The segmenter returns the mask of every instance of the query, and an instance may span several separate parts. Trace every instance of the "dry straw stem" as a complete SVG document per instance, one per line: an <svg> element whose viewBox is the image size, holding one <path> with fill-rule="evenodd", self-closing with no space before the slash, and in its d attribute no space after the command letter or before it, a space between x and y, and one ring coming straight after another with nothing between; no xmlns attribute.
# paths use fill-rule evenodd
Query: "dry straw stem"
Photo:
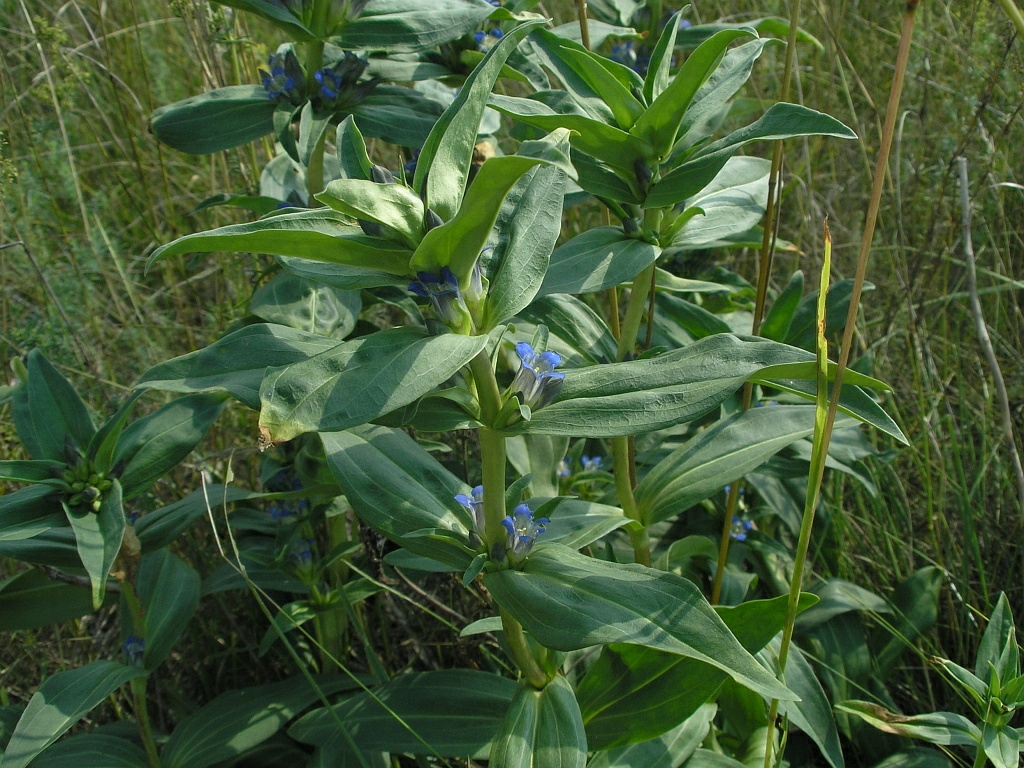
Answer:
<svg viewBox="0 0 1024 768"><path fill-rule="evenodd" d="M966 260L970 303L980 344L993 378L1000 406L1000 413L1004 435L1007 442L1017 478L1018 506L1024 515L1024 469L1016 444L1008 395L1003 376L990 338L980 302L977 283L976 262L971 233L971 216L967 159L959 156L958 161L963 240Z"/></svg>

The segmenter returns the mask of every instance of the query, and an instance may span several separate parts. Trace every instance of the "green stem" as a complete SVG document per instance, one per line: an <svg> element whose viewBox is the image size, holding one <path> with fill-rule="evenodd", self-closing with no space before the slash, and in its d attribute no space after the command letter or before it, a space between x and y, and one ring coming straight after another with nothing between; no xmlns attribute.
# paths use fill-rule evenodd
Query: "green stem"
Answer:
<svg viewBox="0 0 1024 768"><path fill-rule="evenodd" d="M543 671L531 652L521 624L503 609L500 613L506 641L513 659L530 685L539 690L545 688L552 677Z"/></svg>
<svg viewBox="0 0 1024 768"><path fill-rule="evenodd" d="M613 457L615 482L620 504L626 517L636 522L627 527L634 551L634 561L650 567L652 561L651 557L649 535L646 527L640 518L640 513L634 496L631 478L631 464L629 454L629 437L616 437L611 442Z"/></svg>
<svg viewBox="0 0 1024 768"><path fill-rule="evenodd" d="M622 327L617 350L617 361L622 362L633 353L644 313L647 307L647 300L655 270L655 264L653 263L634 278L626 315Z"/></svg>
<svg viewBox="0 0 1024 768"><path fill-rule="evenodd" d="M161 768L161 762L156 746L148 713L146 697L146 688L149 675L130 680L130 686L133 696L136 719L146 755L148 765L152 768Z"/></svg>
<svg viewBox="0 0 1024 768"><path fill-rule="evenodd" d="M1024 37L1024 16L1013 0L997 0L999 4L1016 28L1020 36Z"/></svg>
<svg viewBox="0 0 1024 768"><path fill-rule="evenodd" d="M505 474L506 454L505 435L485 426L478 429L481 457L485 529L483 537L489 551L491 546L505 537L502 522L506 515L505 500ZM484 425L492 425L501 408L501 395L487 351L483 349L469 364L475 381L481 412L481 419Z"/></svg>

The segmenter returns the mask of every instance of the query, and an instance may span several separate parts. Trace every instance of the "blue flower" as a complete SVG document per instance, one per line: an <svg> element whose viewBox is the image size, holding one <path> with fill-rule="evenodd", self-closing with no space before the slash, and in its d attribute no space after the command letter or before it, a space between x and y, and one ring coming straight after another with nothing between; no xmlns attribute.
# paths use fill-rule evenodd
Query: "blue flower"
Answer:
<svg viewBox="0 0 1024 768"><path fill-rule="evenodd" d="M730 537L735 540L744 542L747 538L747 533L754 528L754 522L742 519L734 514L732 521L730 532Z"/></svg>
<svg viewBox="0 0 1024 768"><path fill-rule="evenodd" d="M513 510L512 516L506 516L501 522L507 532L506 547L508 556L515 562L521 562L531 550L538 536L544 532L546 524L550 522L548 518L535 518L532 510L525 504L521 504Z"/></svg>
<svg viewBox="0 0 1024 768"><path fill-rule="evenodd" d="M603 460L602 457L593 457L593 458L583 455L581 458L581 464L583 471L596 471L601 469Z"/></svg>
<svg viewBox="0 0 1024 768"><path fill-rule="evenodd" d="M418 296L428 299L436 318L457 332L467 333L472 329L472 323L470 313L458 284L458 279L446 265L438 276L427 272L417 272L417 279L408 285L408 290Z"/></svg>
<svg viewBox="0 0 1024 768"><path fill-rule="evenodd" d="M464 494L459 494L454 497L456 501L470 512L473 522L474 533L482 539L485 528L485 520L483 506L483 487L479 485L472 489L470 497Z"/></svg>
<svg viewBox="0 0 1024 768"><path fill-rule="evenodd" d="M378 83L379 79L368 80L360 82L360 78L368 65L368 61L346 50L344 56L331 66L317 70L313 75L314 79L319 85L319 97L321 106L329 108L354 105L361 101Z"/></svg>
<svg viewBox="0 0 1024 768"><path fill-rule="evenodd" d="M570 465L568 459L563 458L560 462L558 467L557 474L559 478L568 478L572 473Z"/></svg>
<svg viewBox="0 0 1024 768"><path fill-rule="evenodd" d="M136 637L132 634L127 637L123 644L122 649L130 665L140 666L144 655L145 643L144 639Z"/></svg>
<svg viewBox="0 0 1024 768"><path fill-rule="evenodd" d="M305 79L303 71L296 56L291 48L271 55L268 59L268 70L259 70L264 89L271 100L288 102L297 105L302 102Z"/></svg>
<svg viewBox="0 0 1024 768"><path fill-rule="evenodd" d="M522 364L511 385L511 392L519 397L521 403L533 410L540 408L554 400L560 391L565 378L565 374L554 370L562 361L561 356L551 350L538 354L528 342L518 342L515 348Z"/></svg>

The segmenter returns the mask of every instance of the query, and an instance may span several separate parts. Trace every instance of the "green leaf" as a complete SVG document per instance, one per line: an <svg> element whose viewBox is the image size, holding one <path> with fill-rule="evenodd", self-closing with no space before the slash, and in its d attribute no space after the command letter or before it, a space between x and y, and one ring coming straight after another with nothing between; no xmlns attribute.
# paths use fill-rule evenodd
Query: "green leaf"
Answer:
<svg viewBox="0 0 1024 768"><path fill-rule="evenodd" d="M319 699L318 693L303 676L275 683L230 691L219 695L201 709L181 721L171 734L163 751L161 763L169 768L202 768L229 760L271 737L300 712ZM348 679L339 676L330 678L317 678L317 684L325 694L354 689L355 684Z"/></svg>
<svg viewBox="0 0 1024 768"><path fill-rule="evenodd" d="M67 466L66 462L53 460L0 460L0 480L21 483L40 483L53 486L56 482L63 482L60 478Z"/></svg>
<svg viewBox="0 0 1024 768"><path fill-rule="evenodd" d="M347 699L334 707L335 714L345 726L356 745L363 750L447 756L462 756L484 754L507 709L517 687L513 681L488 673L459 668L434 672L403 674L367 693ZM338 723L326 709L317 709L303 717L289 729L289 736L304 743L320 745L337 736Z"/></svg>
<svg viewBox="0 0 1024 768"><path fill-rule="evenodd" d="M58 673L45 680L30 700L4 753L3 768L26 768L33 759L81 718L124 683L148 673L143 669L111 661L99 660L78 668Z"/></svg>
<svg viewBox="0 0 1024 768"><path fill-rule="evenodd" d="M103 493L100 509L97 513L87 506L70 508L63 502L66 514L74 533L78 554L89 576L92 587L94 609L98 609L104 601L107 576L120 548L126 523L122 500L121 483L115 478L110 488Z"/></svg>
<svg viewBox="0 0 1024 768"><path fill-rule="evenodd" d="M458 545L452 540L410 535L423 530L448 531L458 540L466 543L471 522L468 515L454 499L455 495L466 492L465 484L453 475L403 432L382 427L359 427L345 432L320 432L328 466L348 500L362 520L379 532L416 554L444 562L464 571L475 555L466 544Z"/></svg>
<svg viewBox="0 0 1024 768"><path fill-rule="evenodd" d="M635 75L632 70L611 60L592 53L581 46L572 46L563 41L561 54L563 59L580 75L609 108L618 127L628 131L645 110L645 106L631 93L630 88L637 86L634 81Z"/></svg>
<svg viewBox="0 0 1024 768"><path fill-rule="evenodd" d="M684 10L680 10L669 19L651 53L647 71L643 86L643 94L647 104L652 104L669 85L675 50L675 43L680 22L683 17Z"/></svg>
<svg viewBox="0 0 1024 768"><path fill-rule="evenodd" d="M425 234L410 262L410 268L416 272L424 271L436 274L447 265L458 279L460 287L464 290L469 287L473 268L488 240L505 198L520 177L542 161L518 156L493 157L482 165L454 217Z"/></svg>
<svg viewBox="0 0 1024 768"><path fill-rule="evenodd" d="M142 395L141 390L131 393L117 410L97 431L92 438L86 451L86 455L91 461L95 471L101 474L106 474L113 466L117 445L121 437L125 423L130 415L135 403Z"/></svg>
<svg viewBox="0 0 1024 768"><path fill-rule="evenodd" d="M641 480L636 489L636 499L644 524L651 525L666 520L720 491L723 486L753 470L791 443L811 434L814 429L814 409L806 406L776 406L748 410L729 417L707 430L702 431L663 459Z"/></svg>
<svg viewBox="0 0 1024 768"><path fill-rule="evenodd" d="M541 296L559 293L575 294L596 292L629 281L656 260L661 251L659 247L641 240L627 237L621 227L603 226L587 230L556 249L551 255L550 266L539 292Z"/></svg>
<svg viewBox="0 0 1024 768"><path fill-rule="evenodd" d="M673 768L685 764L688 759L698 748L709 732L711 723L717 709L716 704L708 703L702 705L689 717L676 727L651 740L618 747L597 753L588 764L588 768L663 768Z"/></svg>
<svg viewBox="0 0 1024 768"><path fill-rule="evenodd" d="M812 668L796 644L790 646L785 672L786 685L800 697L799 702L785 702L780 705L780 714L788 717L790 722L810 737L832 768L843 768L845 763L831 706ZM781 644L781 637L777 637L770 643L771 653L762 654L765 659L777 659Z"/></svg>
<svg viewBox="0 0 1024 768"><path fill-rule="evenodd" d="M348 115L338 126L336 136L336 148L343 179L360 179L367 180L371 178L371 168L372 164L368 156L367 150L363 136L352 115Z"/></svg>
<svg viewBox="0 0 1024 768"><path fill-rule="evenodd" d="M19 437L32 459L66 462L65 447L69 438L79 449L84 450L95 432L95 428L84 404L70 383L39 351L34 349L28 354L27 363L28 376L26 381L14 391L12 402L12 418Z"/></svg>
<svg viewBox="0 0 1024 768"><path fill-rule="evenodd" d="M359 227L350 225L346 217L326 208L274 215L254 222L226 226L214 230L185 236L155 250L147 264L147 269L158 261L176 254L199 252L238 251L298 257L401 275L409 274L408 261L413 252L387 240L366 236Z"/></svg>
<svg viewBox="0 0 1024 768"><path fill-rule="evenodd" d="M983 727L982 736L982 743L985 753L995 768L1019 768L1020 735L1016 729L1007 725L999 726L986 722Z"/></svg>
<svg viewBox="0 0 1024 768"><path fill-rule="evenodd" d="M1020 665L1013 618L1005 593L1001 592L995 608L992 613L978 649L975 668L975 675L984 680L988 680L990 665L995 668L999 680L1004 683L1020 676Z"/></svg>
<svg viewBox="0 0 1024 768"><path fill-rule="evenodd" d="M809 353L762 339L743 340L732 335L718 334L698 341L685 348L644 360L595 366L567 371L559 400L533 413L530 421L516 423L504 431L513 433L530 432L539 434L572 435L586 434L591 437L619 436L653 431L698 418L717 406L740 387L744 381L770 366L807 358Z"/></svg>
<svg viewBox="0 0 1024 768"><path fill-rule="evenodd" d="M578 550L595 542L612 531L627 525L631 522L618 507L570 498L562 500L550 515L550 523L546 526L542 541L553 542ZM541 498L530 499L529 506L535 510L546 500ZM536 436L526 436L531 439Z"/></svg>
<svg viewBox="0 0 1024 768"><path fill-rule="evenodd" d="M559 492L556 472L559 462L567 451L569 441L564 438L555 438L547 436L516 436L506 440L506 451L508 460L521 478L530 475L527 497L550 497L557 496Z"/></svg>
<svg viewBox="0 0 1024 768"><path fill-rule="evenodd" d="M519 26L504 36L502 40L490 50L484 60L467 78L457 97L435 124L420 153L413 185L414 190L425 196L426 204L445 221L451 220L459 209L469 176L473 150L477 140L477 132L489 94L508 56L514 51L520 40L541 22L531 22Z"/></svg>
<svg viewBox="0 0 1024 768"><path fill-rule="evenodd" d="M396 286L406 287L410 281L407 277L401 277L390 273L338 264L318 262L301 258L277 257L284 269L301 278L342 290L357 290L367 288L377 288L385 286Z"/></svg>
<svg viewBox="0 0 1024 768"><path fill-rule="evenodd" d="M166 657L183 632L199 604L200 594L200 579L198 573L165 547L143 557L139 568L137 580L137 592L145 610L143 636L145 641L144 652L145 669L154 670Z"/></svg>
<svg viewBox="0 0 1024 768"><path fill-rule="evenodd" d="M45 752L34 759L31 764L32 768L65 768L69 765L73 765L77 768L151 768L143 748L126 738L96 732L92 732L66 738L50 746Z"/></svg>
<svg viewBox="0 0 1024 768"><path fill-rule="evenodd" d="M483 0L375 0L363 9L358 18L346 25L332 41L338 47L348 50L385 50L393 52L411 52L427 50L475 30L495 9Z"/></svg>
<svg viewBox="0 0 1024 768"><path fill-rule="evenodd" d="M363 304L357 291L345 291L301 278L283 270L255 291L249 304L249 312L269 323L285 325L310 333L336 338L344 338L354 329Z"/></svg>
<svg viewBox="0 0 1024 768"><path fill-rule="evenodd" d="M447 380L484 348L488 337L451 334L431 336L421 329L406 326L393 328L342 344L307 360L267 373L260 390L262 406L260 417L260 433L275 442L291 439L305 432L338 430L364 423L412 402Z"/></svg>
<svg viewBox="0 0 1024 768"><path fill-rule="evenodd" d="M522 683L518 687L499 730L493 740L488 765L494 768L532 768L541 766L555 768L583 768L587 761L587 744L579 709L572 688L562 675L558 675L541 691Z"/></svg>
<svg viewBox="0 0 1024 768"><path fill-rule="evenodd" d="M631 643L674 653L701 661L727 673L736 682L768 696L790 701L794 696L747 653L690 581L636 564L619 565L586 557L560 544L540 545L527 559L523 571L499 570L483 576L485 585L502 608L510 613L545 647L565 651L611 643Z"/></svg>
<svg viewBox="0 0 1024 768"><path fill-rule="evenodd" d="M169 390L177 392L225 392L252 409L260 408L259 391L266 369L286 366L304 361L339 345L337 340L279 325L257 324L244 327L225 336L206 348L159 364L145 373L136 384L136 388Z"/></svg>
<svg viewBox="0 0 1024 768"><path fill-rule="evenodd" d="M762 219L766 210L770 161L752 157L734 157L729 159L717 176L699 193L685 202L686 209L699 208L703 213L695 216L684 223L671 239L671 248L695 249L748 231Z"/></svg>
<svg viewBox="0 0 1024 768"><path fill-rule="evenodd" d="M204 200L195 207L192 212L196 213L211 208L221 206L229 206L242 208L260 216L277 211L282 205L282 201L276 197L247 195L237 195L225 193L219 193Z"/></svg>
<svg viewBox="0 0 1024 768"><path fill-rule="evenodd" d="M279 102L269 98L264 87L253 85L238 85L216 89L158 108L150 118L150 130L160 142L180 151L194 155L208 154L242 145L271 133L274 127L273 116Z"/></svg>
<svg viewBox="0 0 1024 768"><path fill-rule="evenodd" d="M657 156L661 158L666 157L676 141L685 114L698 90L719 63L727 46L740 37L757 37L752 29L742 29L724 30L711 37L691 53L669 84L631 128L630 133L644 140L652 146Z"/></svg>
<svg viewBox="0 0 1024 768"><path fill-rule="evenodd" d="M772 141L800 136L821 135L847 139L855 138L856 134L840 122L825 114L795 104L779 103L774 105L756 122L702 148L684 162L665 175L651 187L644 203L644 208L656 208L674 205L695 195L715 177L730 157L743 146L754 141Z"/></svg>
<svg viewBox="0 0 1024 768"><path fill-rule="evenodd" d="M538 100L496 94L491 96L488 105L498 111L511 116L529 125L548 131L563 128L573 131L570 140L573 147L629 174L634 174L637 160L649 161L654 159L654 151L646 141L626 131L585 115L572 112L561 112Z"/></svg>
<svg viewBox="0 0 1024 768"><path fill-rule="evenodd" d="M579 685L577 692L587 729L591 749L601 749L646 741L660 735L692 716L704 702L711 701L727 678L726 673L699 661L654 649L628 645L614 645L605 649ZM715 610L746 651L755 653L780 631L785 621L788 598L781 597L771 600L749 601L732 608L719 607ZM799 609L804 610L815 601L814 596L801 594Z"/></svg>
<svg viewBox="0 0 1024 768"><path fill-rule="evenodd" d="M536 324L543 324L549 329L551 337L557 339L549 345L557 348L567 365L582 365L613 361L616 356L616 343L603 319L583 302L568 294L553 294L538 299L520 313L519 317Z"/></svg>
<svg viewBox="0 0 1024 768"><path fill-rule="evenodd" d="M402 146L419 147L423 145L435 123L442 114L444 107L440 103L409 88L382 85L377 87L358 104L351 108L352 115L356 117L363 132L366 136Z"/></svg>
<svg viewBox="0 0 1024 768"><path fill-rule="evenodd" d="M332 182L315 198L333 209L357 219L367 220L390 228L401 236L409 248L416 248L423 236L424 208L421 199L402 183L379 184L363 179L339 179Z"/></svg>
<svg viewBox="0 0 1024 768"><path fill-rule="evenodd" d="M203 438L224 407L225 399L222 394L194 394L173 400L153 413L133 423L123 431L114 455L114 463L125 462L125 467L120 477L125 499L131 499L142 493L158 479L188 456Z"/></svg>
<svg viewBox="0 0 1024 768"><path fill-rule="evenodd" d="M879 705L868 702L855 700L849 700L836 704L836 709L857 716L883 732L923 740L933 744L946 745L978 745L982 739L982 734L979 728L965 717L949 712L937 712L920 715L904 716L890 711Z"/></svg>
<svg viewBox="0 0 1024 768"><path fill-rule="evenodd" d="M895 615L891 618L886 626L878 626L872 636L872 655L880 676L884 679L894 672L900 655L916 643L919 638L931 630L938 618L938 604L940 593L947 580L941 569L933 566L929 566L916 571L898 584L891 599Z"/></svg>
<svg viewBox="0 0 1024 768"><path fill-rule="evenodd" d="M482 332L487 332L528 306L539 290L545 278L552 250L560 230L561 217L553 214L561 209L565 185L565 175L555 167L541 166L527 172L513 188L504 201L495 225L497 238L491 258L490 283Z"/></svg>
<svg viewBox="0 0 1024 768"><path fill-rule="evenodd" d="M90 588L51 580L40 570L32 569L0 582L0 631L10 632L61 623L90 614L93 610Z"/></svg>

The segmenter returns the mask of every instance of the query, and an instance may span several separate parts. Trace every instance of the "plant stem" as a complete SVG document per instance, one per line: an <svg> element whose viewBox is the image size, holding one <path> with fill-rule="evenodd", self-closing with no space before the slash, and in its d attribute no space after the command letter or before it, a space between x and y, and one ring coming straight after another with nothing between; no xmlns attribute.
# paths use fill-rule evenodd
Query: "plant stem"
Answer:
<svg viewBox="0 0 1024 768"><path fill-rule="evenodd" d="M530 650L521 624L513 617L502 609L500 614L506 641L513 659L522 672L528 683L536 689L541 690L550 682L551 677L542 670Z"/></svg>
<svg viewBox="0 0 1024 768"><path fill-rule="evenodd" d="M149 678L148 674L142 677L131 679L130 688L132 692L136 719L146 755L150 768L161 768L161 762L156 746L148 713L146 697L146 688Z"/></svg>
<svg viewBox="0 0 1024 768"><path fill-rule="evenodd" d="M1016 28L1019 36L1024 37L1024 16L1013 0L997 0L999 4Z"/></svg>
<svg viewBox="0 0 1024 768"><path fill-rule="evenodd" d="M581 40L583 47L589 50L591 46L590 41L588 18L586 0L576 0L576 4L578 13L578 18L581 34Z"/></svg>
<svg viewBox="0 0 1024 768"><path fill-rule="evenodd" d="M502 521L506 515L505 500L505 474L506 454L505 435L485 426L478 429L481 457L485 529L483 537L488 549L505 536ZM501 407L501 398L493 368L486 350L482 350L469 364L476 384L481 413L481 421L486 425L492 425Z"/></svg>

